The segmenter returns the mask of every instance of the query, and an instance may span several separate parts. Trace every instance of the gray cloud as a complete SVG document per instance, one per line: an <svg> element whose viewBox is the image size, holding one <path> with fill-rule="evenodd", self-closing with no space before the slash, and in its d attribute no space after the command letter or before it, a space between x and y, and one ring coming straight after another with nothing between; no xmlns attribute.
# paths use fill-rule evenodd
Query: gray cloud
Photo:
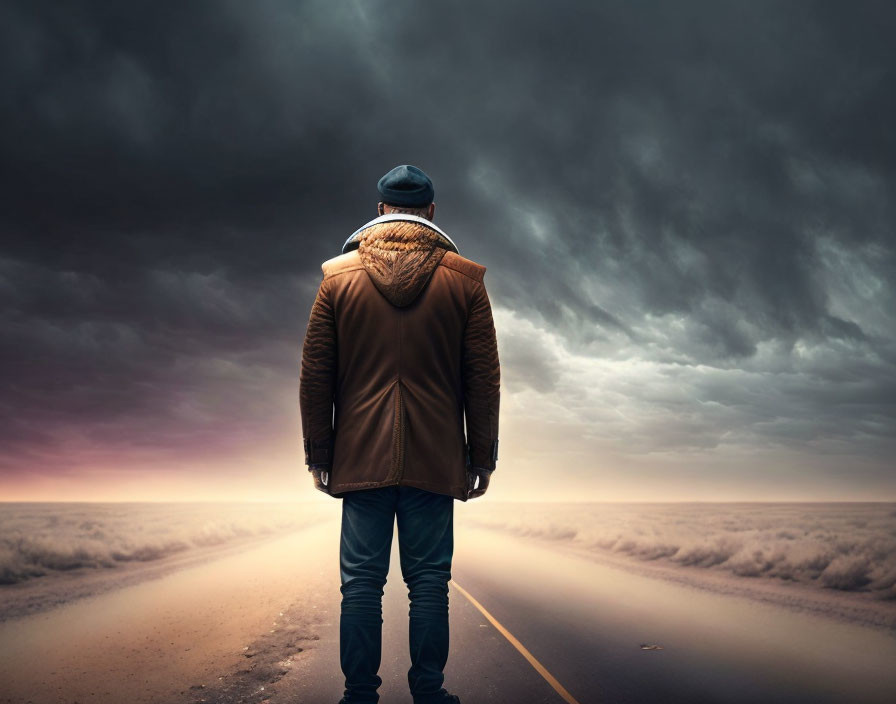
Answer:
<svg viewBox="0 0 896 704"><path fill-rule="evenodd" d="M127 449L134 438L182 454L239 426L232 442L252 444L295 434L295 409L284 411L285 389L296 383L299 350L322 259L336 255L346 235L374 213L376 178L397 163L417 163L436 180L437 219L459 243L462 253L487 265L492 302L535 327L501 330L509 392L530 389L575 412L589 433L610 435L632 451L776 443L824 452L837 442L886 462L896 427L894 188L896 103L891 45L896 16L887 3L632 3L470 4L232 2L163 7L150 3L7 4L0 12L0 80L14 109L0 115L4 205L0 213L5 465L12 472L38 443L64 452L68 429ZM608 375L593 393L574 383L590 365ZM606 366L636 360L644 367Z"/></svg>

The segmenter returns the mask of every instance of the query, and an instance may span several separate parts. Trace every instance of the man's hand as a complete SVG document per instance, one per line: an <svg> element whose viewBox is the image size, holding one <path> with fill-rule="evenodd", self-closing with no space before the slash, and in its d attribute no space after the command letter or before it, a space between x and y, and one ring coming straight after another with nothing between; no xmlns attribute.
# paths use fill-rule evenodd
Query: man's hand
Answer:
<svg viewBox="0 0 896 704"><path fill-rule="evenodd" d="M313 474L314 485L315 489L319 490L329 495L330 467L329 465L311 465L308 470Z"/></svg>
<svg viewBox="0 0 896 704"><path fill-rule="evenodd" d="M467 466L467 499L471 499L479 497L486 493L489 483L492 470L476 467ZM478 486L476 486L477 477L479 481Z"/></svg>

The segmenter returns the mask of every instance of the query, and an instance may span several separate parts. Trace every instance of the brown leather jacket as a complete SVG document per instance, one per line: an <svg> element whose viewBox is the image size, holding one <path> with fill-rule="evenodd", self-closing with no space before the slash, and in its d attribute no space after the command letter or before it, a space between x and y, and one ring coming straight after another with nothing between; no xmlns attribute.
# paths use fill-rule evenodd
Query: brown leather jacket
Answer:
<svg viewBox="0 0 896 704"><path fill-rule="evenodd" d="M492 310L483 280L486 267L460 256L452 240L430 221L407 214L389 214L374 219L347 239L342 254L322 263L323 278L312 308L304 342L300 378L300 402L306 464L329 468L328 494L340 498L347 492L391 485L413 486L466 501L466 467L496 468L499 420L500 369Z"/></svg>

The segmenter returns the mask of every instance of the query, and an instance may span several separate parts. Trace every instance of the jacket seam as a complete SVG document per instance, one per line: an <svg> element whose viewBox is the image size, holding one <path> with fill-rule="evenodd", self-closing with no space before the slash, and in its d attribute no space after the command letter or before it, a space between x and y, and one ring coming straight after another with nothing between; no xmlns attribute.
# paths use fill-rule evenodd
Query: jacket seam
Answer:
<svg viewBox="0 0 896 704"><path fill-rule="evenodd" d="M343 482L338 484L334 484L334 489L338 489L339 487L374 486L394 484L398 482L394 480L380 480L378 481L352 482Z"/></svg>
<svg viewBox="0 0 896 704"><path fill-rule="evenodd" d="M383 486L408 486L418 484L429 486L444 487L445 485L439 482L430 482L418 480L412 480L397 479L391 480L360 482L345 482L332 485L331 490L338 493L340 490L351 487L362 487L375 488ZM463 490L465 486L461 484L448 485L450 489L459 489Z"/></svg>
<svg viewBox="0 0 896 704"><path fill-rule="evenodd" d="M481 283L482 281L478 276L474 276L465 271L454 267L449 264L442 261L437 265L458 273L474 281L474 282Z"/></svg>
<svg viewBox="0 0 896 704"><path fill-rule="evenodd" d="M344 274L363 269L363 265L357 265L350 268L334 272L327 273L324 277L325 280Z"/></svg>

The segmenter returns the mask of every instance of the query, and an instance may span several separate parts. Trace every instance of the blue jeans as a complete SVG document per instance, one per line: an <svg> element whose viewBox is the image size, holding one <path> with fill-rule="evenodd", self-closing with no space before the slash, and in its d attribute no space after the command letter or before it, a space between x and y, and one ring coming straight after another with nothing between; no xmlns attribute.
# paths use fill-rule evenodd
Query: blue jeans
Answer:
<svg viewBox="0 0 896 704"><path fill-rule="evenodd" d="M389 568L394 521L397 516L401 569L409 591L409 645L412 664L408 672L408 682L415 704L421 704L438 696L444 680L443 670L447 661L449 646L448 591L453 553L453 519L454 497L412 487L392 486L349 492L343 496L340 553L341 590L340 657L345 680L344 703L377 703L379 698L382 626L382 598Z"/></svg>

